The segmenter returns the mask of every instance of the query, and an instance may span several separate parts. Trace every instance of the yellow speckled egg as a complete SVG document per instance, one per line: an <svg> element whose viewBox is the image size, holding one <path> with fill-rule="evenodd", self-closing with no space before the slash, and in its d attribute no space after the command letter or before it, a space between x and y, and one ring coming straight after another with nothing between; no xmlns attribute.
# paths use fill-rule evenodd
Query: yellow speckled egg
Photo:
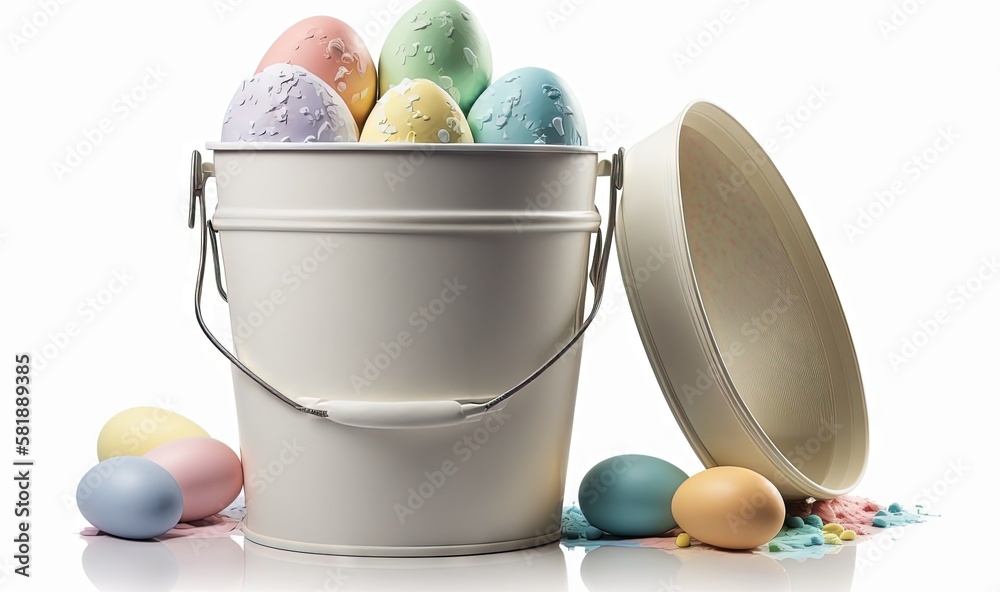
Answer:
<svg viewBox="0 0 1000 592"><path fill-rule="evenodd" d="M389 90L379 99L365 124L359 141L376 143L391 142L429 143L473 143L473 137L466 118L453 98L439 86L425 78L403 81Z"/></svg>
<svg viewBox="0 0 1000 592"><path fill-rule="evenodd" d="M99 461L118 456L141 456L162 444L184 438L210 436L204 429L182 415L160 408L145 406L125 410L112 417L103 427L98 437L97 449Z"/></svg>
<svg viewBox="0 0 1000 592"><path fill-rule="evenodd" d="M682 483L674 495L671 506L673 516L680 528L701 542L723 548L736 550L751 549L768 542L778 533L784 521L785 509L781 495L773 484L758 473L741 467L723 466L708 469L692 476Z"/></svg>

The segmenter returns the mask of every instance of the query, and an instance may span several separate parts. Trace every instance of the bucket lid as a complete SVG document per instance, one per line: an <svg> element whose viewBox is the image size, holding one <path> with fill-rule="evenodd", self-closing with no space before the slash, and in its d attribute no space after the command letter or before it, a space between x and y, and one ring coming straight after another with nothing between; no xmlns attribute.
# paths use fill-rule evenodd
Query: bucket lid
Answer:
<svg viewBox="0 0 1000 592"><path fill-rule="evenodd" d="M868 429L864 392L852 340L834 285L810 229L789 188L764 150L732 116L708 102L695 102L687 106L674 122L634 146L624 158L624 179L617 224L619 258L628 299L646 351L664 395L685 436L705 466L732 465L753 469L771 480L786 499L826 499L847 493L859 482L867 463Z"/></svg>

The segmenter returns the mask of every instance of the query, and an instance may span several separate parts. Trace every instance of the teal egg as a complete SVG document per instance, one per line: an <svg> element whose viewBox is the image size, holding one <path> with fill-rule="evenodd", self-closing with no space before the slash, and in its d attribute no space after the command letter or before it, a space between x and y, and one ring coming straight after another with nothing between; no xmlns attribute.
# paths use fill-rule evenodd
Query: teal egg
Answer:
<svg viewBox="0 0 1000 592"><path fill-rule="evenodd" d="M468 120L476 143L518 144L587 145L587 134L585 120L577 98L565 81L552 72L541 68L529 67L515 70L501 77L484 91L468 113Z"/></svg>
<svg viewBox="0 0 1000 592"><path fill-rule="evenodd" d="M405 79L427 79L437 84L452 96L465 115L492 79L492 53L483 28L477 19L465 5L455 0L422 0L404 14L389 32L380 55L378 73L380 96Z"/></svg>
<svg viewBox="0 0 1000 592"><path fill-rule="evenodd" d="M636 538L660 535L678 526L671 512L671 503L676 490L689 476L675 466L661 459L644 455L621 455L606 459L595 465L585 476L579 489L579 507L591 525L613 535L628 538Z"/></svg>

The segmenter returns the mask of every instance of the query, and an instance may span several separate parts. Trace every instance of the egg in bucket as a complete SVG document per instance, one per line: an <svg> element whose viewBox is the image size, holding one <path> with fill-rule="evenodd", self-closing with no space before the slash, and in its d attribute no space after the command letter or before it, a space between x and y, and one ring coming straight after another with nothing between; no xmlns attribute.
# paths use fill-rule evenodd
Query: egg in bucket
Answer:
<svg viewBox="0 0 1000 592"><path fill-rule="evenodd" d="M630 303L653 369L679 424L706 467L728 464L749 468L771 480L785 499L828 498L850 490L863 473L867 449L867 422L857 362L836 293L805 220L773 164L744 129L718 106L693 102L674 123L607 161L589 147L553 145L423 144L209 144L215 163L193 156L190 226L200 209L201 255L196 293L196 318L212 342L232 363L248 505L244 533L253 542L284 549L348 555L401 556L455 555L509 550L558 541L565 474L580 363L579 340L599 309L615 227L623 234L617 246ZM199 310L211 246L217 289L228 300L236 352L229 352L207 327ZM773 321L774 333L736 357L726 349L749 313L775 302L786 286L795 297ZM207 221L203 184L216 171L242 171L219 184L216 214ZM597 178L611 176L605 232L593 202ZM655 274L642 265L651 248L669 252L664 268ZM806 458L794 454L823 435L822 450ZM729 195L718 194L719 183L743 179ZM585 316L588 277L594 286L593 305ZM833 434L818 434L827 423L840 426Z"/></svg>

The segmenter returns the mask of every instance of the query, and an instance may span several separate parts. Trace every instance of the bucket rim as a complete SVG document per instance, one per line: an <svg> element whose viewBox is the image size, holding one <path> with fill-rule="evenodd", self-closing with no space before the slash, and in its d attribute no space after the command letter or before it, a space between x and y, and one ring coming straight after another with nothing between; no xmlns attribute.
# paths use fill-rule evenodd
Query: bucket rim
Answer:
<svg viewBox="0 0 1000 592"><path fill-rule="evenodd" d="M288 143L278 142L206 142L206 149L217 152L241 152L245 151L262 152L385 152L393 153L422 152L490 153L511 153L598 154L606 153L606 150L591 146L577 146L537 144L502 144L472 143L450 144L428 143L377 143L339 142Z"/></svg>

